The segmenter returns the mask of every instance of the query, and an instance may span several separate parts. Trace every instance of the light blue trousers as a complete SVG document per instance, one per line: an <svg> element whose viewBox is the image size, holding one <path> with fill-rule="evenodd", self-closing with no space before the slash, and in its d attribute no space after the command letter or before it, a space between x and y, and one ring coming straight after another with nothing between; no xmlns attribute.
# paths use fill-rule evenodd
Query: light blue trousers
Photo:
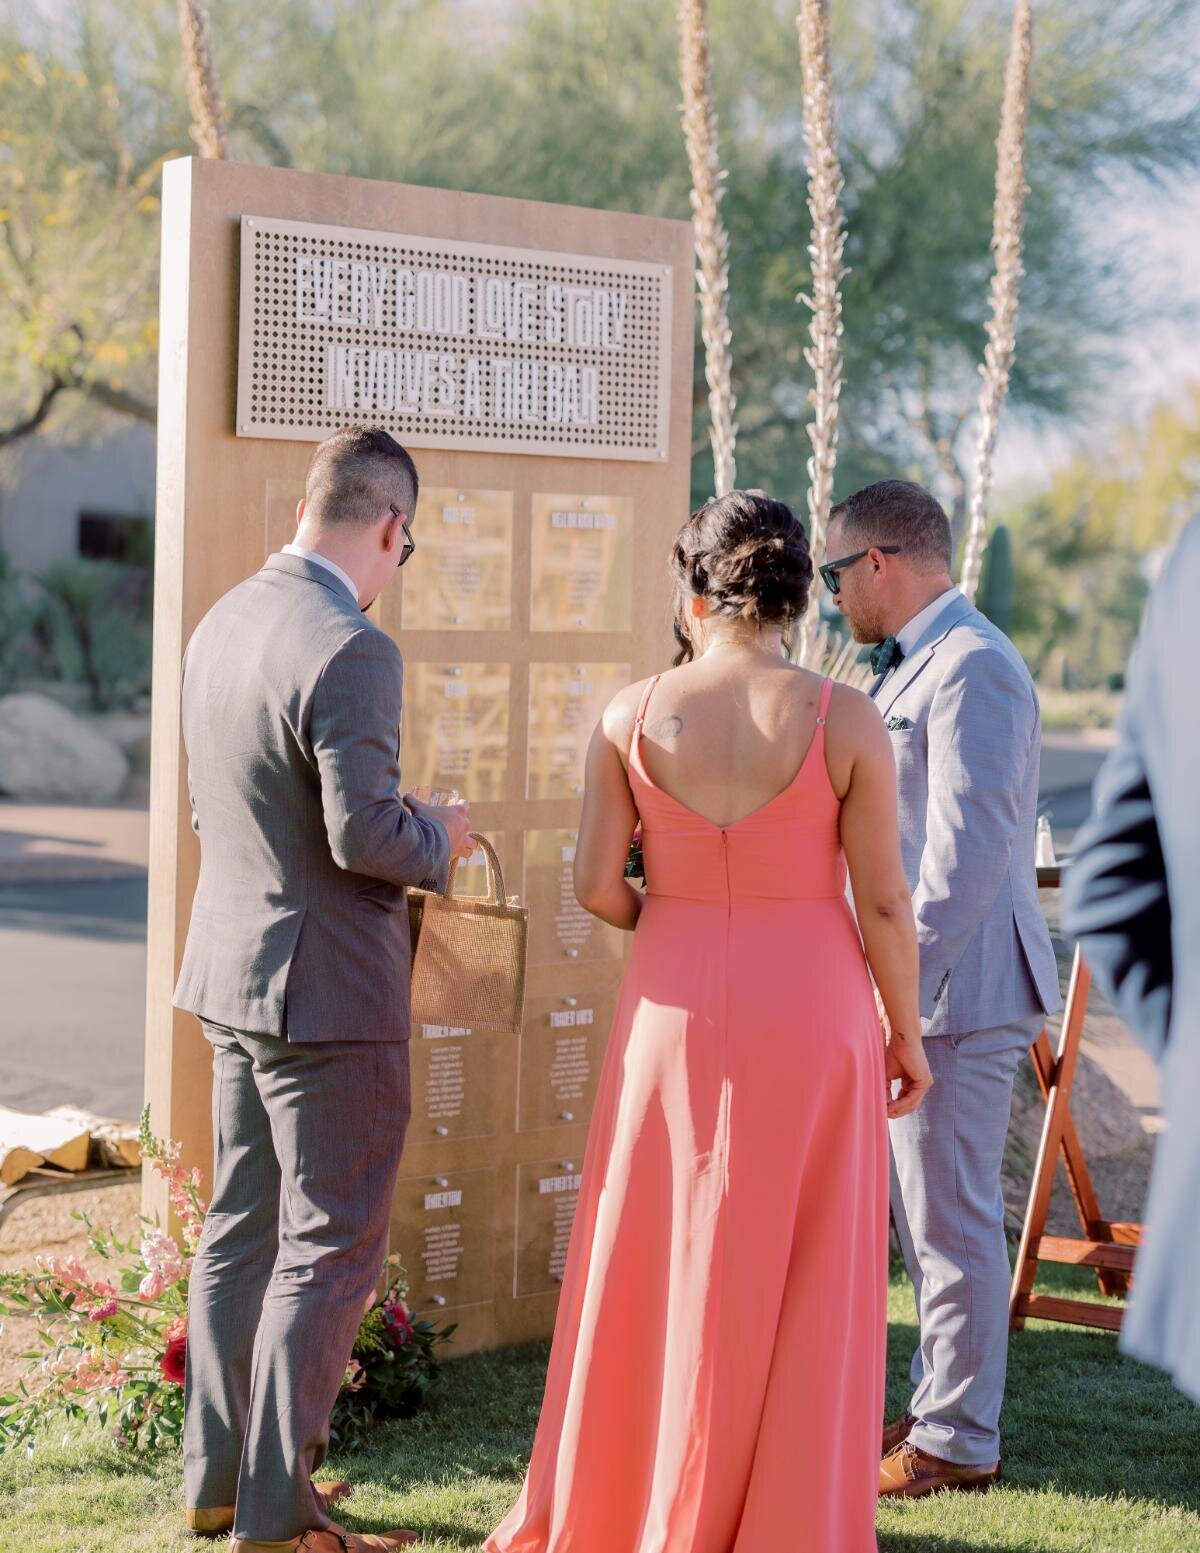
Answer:
<svg viewBox="0 0 1200 1553"><path fill-rule="evenodd" d="M918 1113L890 1122L892 1152L891 1205L906 1264L915 1292L921 1337L911 1367L914 1394L908 1408L916 1420L911 1443L940 1459L964 1465L990 1465L1000 1459L999 1421L1005 1386L1008 1342L1008 1297L1011 1278L1000 1176L1017 1067L1044 1023L1040 1016L987 1030L926 1038L925 1050L936 1083Z"/></svg>

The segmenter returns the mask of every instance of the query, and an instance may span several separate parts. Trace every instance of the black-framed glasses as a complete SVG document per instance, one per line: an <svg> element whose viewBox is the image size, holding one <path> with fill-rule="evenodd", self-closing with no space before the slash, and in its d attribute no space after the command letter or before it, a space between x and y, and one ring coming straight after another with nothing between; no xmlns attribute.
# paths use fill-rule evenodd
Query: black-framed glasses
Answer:
<svg viewBox="0 0 1200 1553"><path fill-rule="evenodd" d="M884 554L895 554L900 553L901 546L873 546L863 550L822 565L818 569L822 579L831 594L837 595L840 591L840 572L870 554L871 549L875 549Z"/></svg>
<svg viewBox="0 0 1200 1553"><path fill-rule="evenodd" d="M396 566L403 566L415 551L416 546L409 525L409 521L394 503L389 503L389 509L394 516L400 519L401 525L405 540L405 544Z"/></svg>

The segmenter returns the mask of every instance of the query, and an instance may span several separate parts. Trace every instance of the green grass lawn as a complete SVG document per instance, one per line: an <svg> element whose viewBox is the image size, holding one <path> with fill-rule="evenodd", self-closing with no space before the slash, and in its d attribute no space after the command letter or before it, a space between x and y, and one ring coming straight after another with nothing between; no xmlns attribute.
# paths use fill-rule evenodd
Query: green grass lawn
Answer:
<svg viewBox="0 0 1200 1553"><path fill-rule="evenodd" d="M954 1496L880 1507L880 1553L1069 1553L1196 1553L1200 1548L1200 1413L1159 1374L1118 1356L1111 1337L1033 1323L1014 1339L1008 1401L1004 1419L1007 1485L987 1496ZM452 1362L446 1394L435 1411L407 1423L383 1426L371 1452L328 1464L357 1484L349 1529L420 1528L431 1550L475 1548L516 1496L540 1400L546 1348L536 1345ZM109 1450L99 1439L78 1436L41 1445L33 1458L0 1458L0 1549L5 1553L160 1553L205 1547L182 1531L178 1456L136 1460ZM915 1334L910 1290L899 1278L891 1288L889 1414L905 1401L904 1377ZM1064 1273L1044 1278L1038 1287L1059 1292L1088 1286L1081 1276Z"/></svg>

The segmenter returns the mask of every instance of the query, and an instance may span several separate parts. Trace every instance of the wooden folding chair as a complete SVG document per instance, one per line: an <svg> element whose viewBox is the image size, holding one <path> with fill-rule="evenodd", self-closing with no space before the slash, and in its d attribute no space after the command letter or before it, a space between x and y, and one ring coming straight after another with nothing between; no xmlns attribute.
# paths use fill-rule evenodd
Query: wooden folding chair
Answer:
<svg viewBox="0 0 1200 1553"><path fill-rule="evenodd" d="M1010 1330L1021 1330L1027 1317L1119 1332L1125 1310L1087 1300L1052 1297L1033 1292L1039 1262L1093 1267L1101 1294L1110 1296L1128 1293L1135 1251L1141 1240L1143 1225L1103 1219L1080 1140L1070 1113L1070 1103L1091 983L1091 975L1077 948L1056 1052L1044 1028L1031 1051L1046 1110L1024 1227L1019 1247L1010 1296ZM1061 1156L1084 1237L1080 1238L1046 1235L1045 1229L1058 1161ZM1039 869L1039 885L1056 888L1061 882L1060 869Z"/></svg>

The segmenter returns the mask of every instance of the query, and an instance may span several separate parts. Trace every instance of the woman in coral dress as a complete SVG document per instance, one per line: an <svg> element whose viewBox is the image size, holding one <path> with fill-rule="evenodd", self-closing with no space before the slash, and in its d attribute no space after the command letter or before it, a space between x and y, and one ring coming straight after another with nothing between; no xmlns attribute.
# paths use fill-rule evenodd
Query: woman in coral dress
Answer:
<svg viewBox="0 0 1200 1553"><path fill-rule="evenodd" d="M672 553L681 651L674 669L617 696L593 736L576 862L577 895L600 918L635 931L595 1105L540 1418L527 1477L516 1505L484 1545L489 1553L872 1553L883 1400L887 1255L887 1117L916 1108L929 1082L919 1038L916 938L900 856L891 744L869 699L788 663L780 639L806 604L813 571L804 532L788 508L758 492L735 492L704 505L683 528ZM644 897L623 878L631 836L641 822L647 889ZM870 974L874 974L893 1034L886 1052ZM862 937L844 896L848 863Z"/></svg>

